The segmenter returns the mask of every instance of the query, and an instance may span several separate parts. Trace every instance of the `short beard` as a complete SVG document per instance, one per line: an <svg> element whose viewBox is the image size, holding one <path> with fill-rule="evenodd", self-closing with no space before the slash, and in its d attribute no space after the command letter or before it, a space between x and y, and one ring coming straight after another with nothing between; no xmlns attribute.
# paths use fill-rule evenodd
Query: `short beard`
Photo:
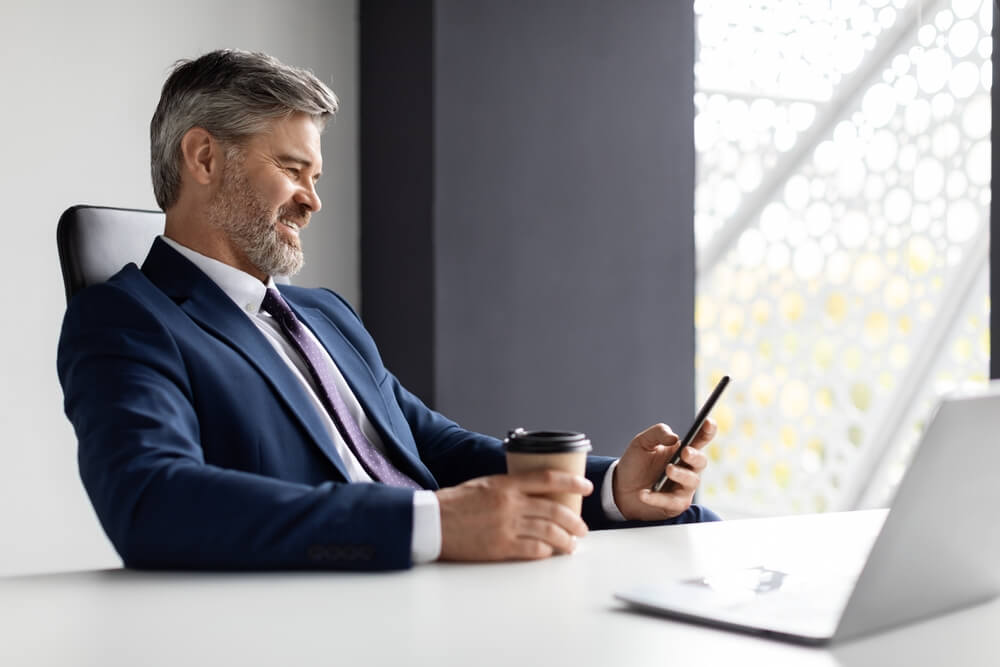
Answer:
<svg viewBox="0 0 1000 667"><path fill-rule="evenodd" d="M282 219L299 220L303 214L283 206L273 215L267 204L251 187L244 166L244 155L240 149L226 150L226 157L221 188L206 214L209 224L223 230L236 247L258 271L269 276L293 276L304 266L304 254L299 244L290 244L280 236L277 227Z"/></svg>

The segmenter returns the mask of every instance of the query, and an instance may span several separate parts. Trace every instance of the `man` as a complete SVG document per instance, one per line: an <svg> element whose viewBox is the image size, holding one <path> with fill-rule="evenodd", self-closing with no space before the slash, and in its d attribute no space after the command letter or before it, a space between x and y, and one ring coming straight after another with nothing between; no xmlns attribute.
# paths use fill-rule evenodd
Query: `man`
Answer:
<svg viewBox="0 0 1000 667"><path fill-rule="evenodd" d="M283 65L267 55L221 50L178 65L167 80L151 124L152 172L156 200L166 213L166 226L140 269L130 264L107 282L81 292L68 307L59 346L58 367L67 413L78 435L80 474L102 525L127 566L241 569L322 567L362 569L402 568L434 559L469 560L530 559L570 551L590 527L629 525L626 520L684 522L718 518L691 503L707 458L700 450L715 433L710 422L683 456L684 466L666 467L673 484L669 493L650 493L647 488L662 473L678 439L662 424L639 433L619 460L591 456L585 478L556 471L507 476L499 441L464 429L425 406L384 368L374 343L347 302L328 290L274 285L273 276L293 275L304 262L299 234L322 204L315 188L322 172L321 132L338 107L334 94L309 72ZM584 493L583 518L539 494Z"/></svg>

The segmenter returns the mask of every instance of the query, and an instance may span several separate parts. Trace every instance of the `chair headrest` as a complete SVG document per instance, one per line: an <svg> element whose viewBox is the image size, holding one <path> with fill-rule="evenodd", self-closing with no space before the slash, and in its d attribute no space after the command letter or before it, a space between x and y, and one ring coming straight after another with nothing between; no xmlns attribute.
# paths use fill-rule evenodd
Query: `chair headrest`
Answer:
<svg viewBox="0 0 1000 667"><path fill-rule="evenodd" d="M157 211L78 205L67 209L60 217L57 228L57 244L66 292L67 302L82 288L107 280L130 262L141 265L156 237L164 232L165 213Z"/></svg>

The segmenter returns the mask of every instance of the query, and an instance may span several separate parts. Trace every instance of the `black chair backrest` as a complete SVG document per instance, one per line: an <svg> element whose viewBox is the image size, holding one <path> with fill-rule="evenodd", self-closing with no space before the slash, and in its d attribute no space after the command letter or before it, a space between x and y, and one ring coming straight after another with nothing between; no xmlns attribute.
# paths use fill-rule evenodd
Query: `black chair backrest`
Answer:
<svg viewBox="0 0 1000 667"><path fill-rule="evenodd" d="M164 212L81 205L68 208L60 217L57 228L57 245L66 293L67 302L84 287L107 280L130 262L141 265L156 237L164 232L165 216Z"/></svg>

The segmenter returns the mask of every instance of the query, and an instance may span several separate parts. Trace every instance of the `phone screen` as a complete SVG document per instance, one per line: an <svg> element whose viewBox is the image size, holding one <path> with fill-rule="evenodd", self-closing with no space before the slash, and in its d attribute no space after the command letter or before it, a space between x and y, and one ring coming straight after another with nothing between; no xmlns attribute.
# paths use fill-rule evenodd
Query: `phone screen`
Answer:
<svg viewBox="0 0 1000 667"><path fill-rule="evenodd" d="M680 464L682 451L694 440L711 411L730 381L730 376L723 376L698 412L692 425L680 443L669 463ZM652 491L662 491L670 481L665 472L660 477L651 487Z"/></svg>

